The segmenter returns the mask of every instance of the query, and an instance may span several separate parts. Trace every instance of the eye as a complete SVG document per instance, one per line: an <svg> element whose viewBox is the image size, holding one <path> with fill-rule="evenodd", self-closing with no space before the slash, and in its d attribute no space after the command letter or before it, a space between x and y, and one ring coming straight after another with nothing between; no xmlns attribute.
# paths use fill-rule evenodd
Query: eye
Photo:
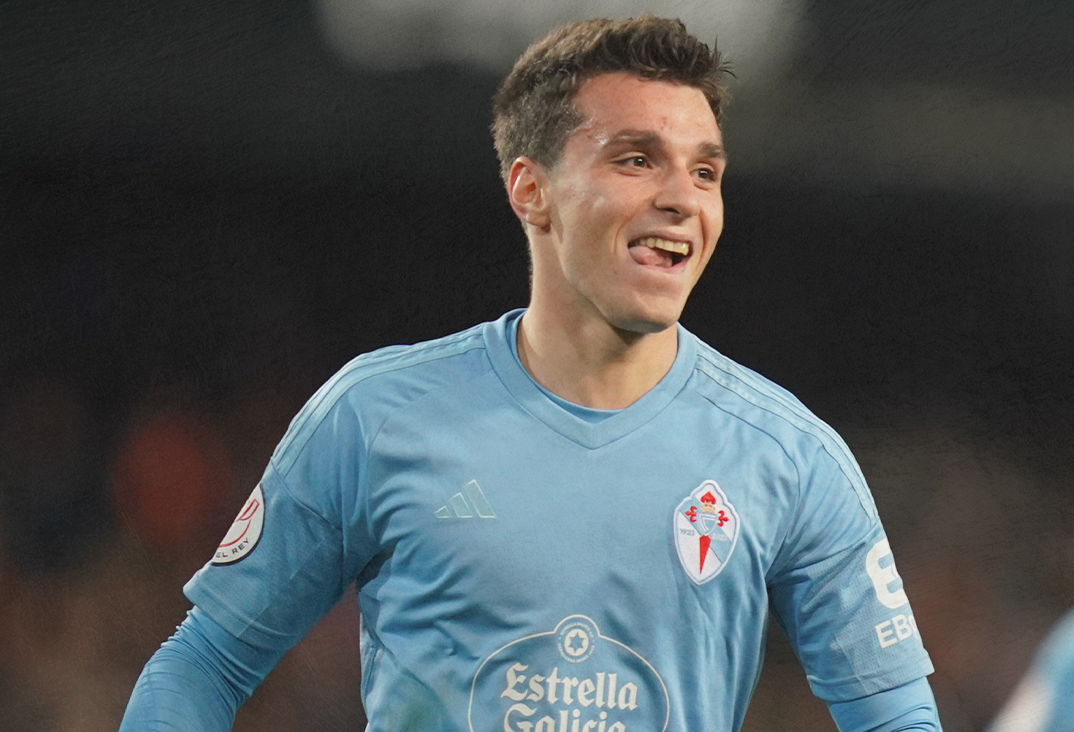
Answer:
<svg viewBox="0 0 1074 732"><path fill-rule="evenodd" d="M647 156L642 154L632 154L623 158L618 161L620 165L636 168L643 168L648 166L649 160Z"/></svg>
<svg viewBox="0 0 1074 732"><path fill-rule="evenodd" d="M707 183L719 184L720 180L720 175L719 171L712 167L704 166L696 170L694 174Z"/></svg>

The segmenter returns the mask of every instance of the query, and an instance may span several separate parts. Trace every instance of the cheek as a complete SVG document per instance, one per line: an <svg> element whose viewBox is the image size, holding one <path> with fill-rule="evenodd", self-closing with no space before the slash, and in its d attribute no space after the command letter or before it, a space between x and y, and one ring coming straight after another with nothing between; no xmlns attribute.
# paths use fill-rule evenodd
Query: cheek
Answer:
<svg viewBox="0 0 1074 732"><path fill-rule="evenodd" d="M613 196L592 193L584 199L583 212L583 220L579 222L582 226L594 229L607 227L616 217L617 199Z"/></svg>
<svg viewBox="0 0 1074 732"><path fill-rule="evenodd" d="M614 252L622 230L630 218L629 213L622 211L622 204L613 197L597 197L589 197L583 206L578 207L575 211L572 233L576 245L573 249L580 253L584 251L586 257L605 256Z"/></svg>
<svg viewBox="0 0 1074 732"><path fill-rule="evenodd" d="M722 233L724 222L724 209L722 199L718 199L709 206L705 218L705 223L706 235L715 240Z"/></svg>

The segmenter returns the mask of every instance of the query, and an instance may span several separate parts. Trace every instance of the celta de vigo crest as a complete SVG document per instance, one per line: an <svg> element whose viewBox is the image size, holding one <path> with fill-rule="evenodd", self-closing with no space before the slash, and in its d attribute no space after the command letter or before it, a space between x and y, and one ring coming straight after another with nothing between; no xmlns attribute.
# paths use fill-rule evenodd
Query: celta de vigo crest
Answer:
<svg viewBox="0 0 1074 732"><path fill-rule="evenodd" d="M738 539L740 522L738 514L716 482L707 479L679 504L676 510L673 525L675 544L681 565L694 583L703 584L720 573L730 558Z"/></svg>

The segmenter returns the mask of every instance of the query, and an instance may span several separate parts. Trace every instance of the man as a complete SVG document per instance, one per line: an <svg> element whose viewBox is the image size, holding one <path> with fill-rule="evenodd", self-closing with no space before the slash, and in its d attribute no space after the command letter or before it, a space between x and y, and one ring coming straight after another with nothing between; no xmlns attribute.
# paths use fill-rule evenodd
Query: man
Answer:
<svg viewBox="0 0 1074 732"><path fill-rule="evenodd" d="M371 731L432 730L534 732L727 731L740 729L760 668L770 605L800 656L814 691L827 702L842 730L937 730L939 726L925 674L932 672L870 495L852 457L838 437L789 394L720 355L676 324L686 300L715 249L724 222L720 183L726 163L719 121L725 99L720 58L673 21L649 17L619 22L595 20L559 29L524 53L496 96L494 134L510 202L525 230L533 260L530 308L440 340L361 355L325 385L296 418L215 557L185 588L195 607L178 632L150 661L137 686L122 729L158 729L154 720L169 720L185 729L228 729L236 707L278 659L356 580L362 614L363 699Z"/></svg>
<svg viewBox="0 0 1074 732"><path fill-rule="evenodd" d="M1057 624L1042 644L1030 669L990 728L990 732L1074 732L1074 611L1070 611Z"/></svg>

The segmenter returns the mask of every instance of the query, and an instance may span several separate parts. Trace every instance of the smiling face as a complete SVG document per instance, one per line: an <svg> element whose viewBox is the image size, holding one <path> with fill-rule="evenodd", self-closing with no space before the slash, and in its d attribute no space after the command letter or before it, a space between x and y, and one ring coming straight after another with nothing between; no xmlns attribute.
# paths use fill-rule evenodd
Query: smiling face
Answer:
<svg viewBox="0 0 1074 732"><path fill-rule="evenodd" d="M688 297L712 255L723 226L723 205L720 187L725 161L720 130L705 96L696 88L668 82L646 80L624 73L606 73L584 82L574 100L583 122L568 138L558 161L549 171L530 161L515 164L510 182L513 205L528 224L533 260L533 298L530 306L550 309L561 320L602 320L618 330L640 334L663 331L677 321ZM527 193L527 165L534 182ZM532 205L519 207L523 198Z"/></svg>

